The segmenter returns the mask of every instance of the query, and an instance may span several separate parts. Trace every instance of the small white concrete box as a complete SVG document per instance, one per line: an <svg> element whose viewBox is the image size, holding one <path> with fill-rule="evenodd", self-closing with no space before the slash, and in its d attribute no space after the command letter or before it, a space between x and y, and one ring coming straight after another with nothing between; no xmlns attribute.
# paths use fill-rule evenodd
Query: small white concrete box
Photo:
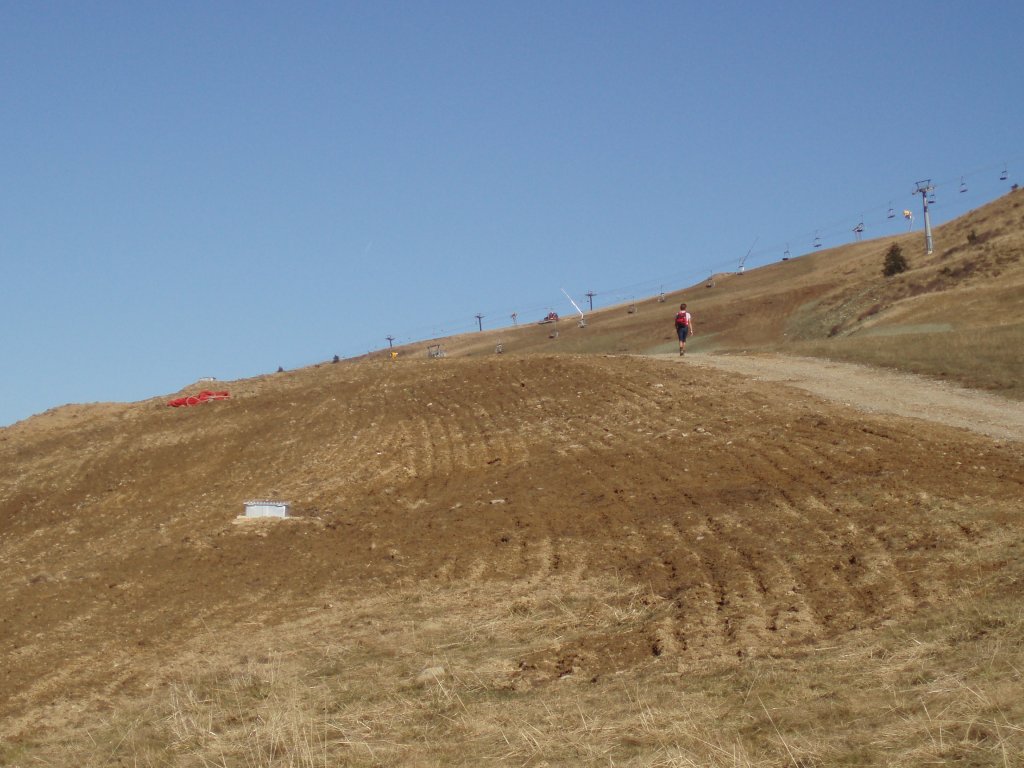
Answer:
<svg viewBox="0 0 1024 768"><path fill-rule="evenodd" d="M289 510L289 504L285 502L268 500L253 500L244 502L245 510L245 517L274 517L283 518L288 516Z"/></svg>

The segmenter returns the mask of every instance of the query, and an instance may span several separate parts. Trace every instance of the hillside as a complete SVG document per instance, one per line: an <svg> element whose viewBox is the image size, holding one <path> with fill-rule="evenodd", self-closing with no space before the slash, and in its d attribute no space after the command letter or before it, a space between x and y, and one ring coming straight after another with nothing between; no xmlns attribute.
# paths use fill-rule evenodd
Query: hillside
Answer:
<svg viewBox="0 0 1024 768"><path fill-rule="evenodd" d="M669 355L672 307L652 300L593 313L587 328L532 325L445 339L446 358L428 359L421 344L392 361L381 355L224 384L233 398L182 410L165 407L166 397L136 403L65 406L0 431L0 765L164 766L603 765L1011 765L1024 760L1024 626L1019 605L1024 444L922 420L869 412ZM948 345L940 375L1019 397L1019 358L1003 347L1021 331L1021 208L1013 194L937 231L934 257L915 252L914 235L901 240L913 269L887 281L879 272L888 240L803 257L682 291L698 317L693 360L714 352L775 351L860 360L887 353L914 369L933 343ZM287 499L297 517L283 521L235 521L245 499ZM943 327L951 303L960 317L951 332ZM958 333L993 342L960 346Z"/></svg>
<svg viewBox="0 0 1024 768"><path fill-rule="evenodd" d="M554 326L525 325L439 340L450 354L492 354L499 341L508 352L636 353L645 354L674 350L671 322L674 306L685 300L695 316L698 333L689 346L692 352L744 352L773 351L861 362L934 376L1024 400L1024 287L1024 193L1018 190L935 230L933 255L925 255L923 234L917 231L813 253L738 274L716 275L711 289L703 283L667 294L663 304L654 298L636 302L633 314L626 305L588 313L588 327L578 328L574 318L565 318L557 324L558 338L550 338ZM885 252L896 242L910 263L909 271L888 279L881 274ZM422 355L427 343L399 348L403 355Z"/></svg>

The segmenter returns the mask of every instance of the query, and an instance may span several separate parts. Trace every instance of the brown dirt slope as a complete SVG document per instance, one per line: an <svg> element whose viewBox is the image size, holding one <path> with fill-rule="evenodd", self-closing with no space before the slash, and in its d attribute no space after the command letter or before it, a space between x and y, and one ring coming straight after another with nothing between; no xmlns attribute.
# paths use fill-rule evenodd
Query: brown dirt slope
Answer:
<svg viewBox="0 0 1024 768"><path fill-rule="evenodd" d="M330 603L339 589L383 591L433 585L491 584L499 602L512 584L567 577L580 584L613 576L631 591L641 585L652 607L639 619L532 648L528 642L501 663L490 683L515 690L573 674L596 680L661 656L687 666L780 653L909 617L950 600L967 583L987 583L1018 558L1015 511L1024 486L1020 449L937 428L872 417L709 371L627 357L505 356L485 358L330 365L236 384L232 400L179 411L154 400L126 406L65 409L0 432L0 519L2 710L7 738L31 735L42 708L75 705L58 722L65 729L161 680L160 669L197 633L225 639L246 626L284 626ZM288 499L302 519L270 526L234 525L244 499L266 496Z"/></svg>

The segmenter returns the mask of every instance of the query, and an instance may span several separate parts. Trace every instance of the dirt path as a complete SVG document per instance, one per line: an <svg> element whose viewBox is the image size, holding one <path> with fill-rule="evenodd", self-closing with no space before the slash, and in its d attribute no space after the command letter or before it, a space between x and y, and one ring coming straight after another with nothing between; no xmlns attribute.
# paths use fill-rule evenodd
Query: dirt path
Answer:
<svg viewBox="0 0 1024 768"><path fill-rule="evenodd" d="M1024 441L1024 404L979 391L966 389L916 376L849 363L778 355L727 355L693 354L685 357L685 365L715 368L796 387L824 398L866 411L921 419L969 430L999 439ZM683 364L684 359L665 355L666 359Z"/></svg>

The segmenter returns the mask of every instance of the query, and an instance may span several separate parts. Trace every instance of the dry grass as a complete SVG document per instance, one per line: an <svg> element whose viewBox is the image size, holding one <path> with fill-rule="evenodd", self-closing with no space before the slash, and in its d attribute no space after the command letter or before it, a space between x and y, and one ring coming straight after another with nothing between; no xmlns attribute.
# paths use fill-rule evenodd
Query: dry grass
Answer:
<svg viewBox="0 0 1024 768"><path fill-rule="evenodd" d="M899 370L943 379L968 387L986 390L1017 400L1024 400L1024 357L1020 354L1024 346L1024 322L982 329L966 328L928 333L907 333L888 335L854 336L827 342L806 342L790 347L800 354L818 356Z"/></svg>
<svg viewBox="0 0 1024 768"><path fill-rule="evenodd" d="M371 597L335 596L337 607L288 626L259 632L246 639L204 636L183 652L149 694L98 727L1 753L0 765L161 766L208 768L350 766L578 766L917 766L935 764L1012 767L1024 760L1024 703L1019 695L1024 659L1024 614L1015 600L999 598L974 603L967 589L954 608L923 614L906 625L853 634L785 655L690 663L666 653L640 668L591 680L572 673L550 681L531 682L507 661L579 636L657 617L661 603L613 579L580 581L566 577L536 586L498 582L425 592L416 588Z"/></svg>

